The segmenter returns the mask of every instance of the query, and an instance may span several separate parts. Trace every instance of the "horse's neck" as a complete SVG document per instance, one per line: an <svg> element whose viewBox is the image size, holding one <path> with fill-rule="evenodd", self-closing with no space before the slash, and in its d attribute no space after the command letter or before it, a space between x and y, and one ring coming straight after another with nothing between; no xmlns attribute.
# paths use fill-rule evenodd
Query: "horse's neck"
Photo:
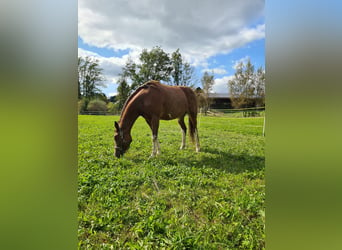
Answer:
<svg viewBox="0 0 342 250"><path fill-rule="evenodd" d="M123 131L124 134L130 134L132 128L139 115L138 114L138 113L130 111L130 109L126 109L123 114L120 120L120 126Z"/></svg>

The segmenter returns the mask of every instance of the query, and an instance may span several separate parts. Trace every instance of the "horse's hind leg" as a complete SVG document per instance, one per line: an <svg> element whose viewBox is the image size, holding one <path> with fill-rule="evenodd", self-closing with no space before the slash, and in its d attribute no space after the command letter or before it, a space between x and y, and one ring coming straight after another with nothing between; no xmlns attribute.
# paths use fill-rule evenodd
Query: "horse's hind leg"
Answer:
<svg viewBox="0 0 342 250"><path fill-rule="evenodd" d="M184 120L184 116L183 116L179 118L178 122L182 130L182 143L180 149L184 149L186 144L186 130L187 130Z"/></svg>

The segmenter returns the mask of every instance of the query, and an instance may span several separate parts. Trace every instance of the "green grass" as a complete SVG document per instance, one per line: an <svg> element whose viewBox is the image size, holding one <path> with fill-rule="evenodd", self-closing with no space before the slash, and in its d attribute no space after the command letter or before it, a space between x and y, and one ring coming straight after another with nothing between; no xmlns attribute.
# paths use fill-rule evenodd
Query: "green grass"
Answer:
<svg viewBox="0 0 342 250"><path fill-rule="evenodd" d="M161 155L155 158L149 158L152 148L151 133L149 127L143 119L139 117L132 130L133 141L129 150L121 160L113 157L113 123L117 116L79 116L79 169L78 190L79 224L78 233L80 249L265 249L265 209L264 150L265 140L262 136L263 118L199 117L199 132L202 152L196 154L192 143L187 143L186 150L179 150L181 142L181 132L176 120L161 122L159 132Z"/></svg>

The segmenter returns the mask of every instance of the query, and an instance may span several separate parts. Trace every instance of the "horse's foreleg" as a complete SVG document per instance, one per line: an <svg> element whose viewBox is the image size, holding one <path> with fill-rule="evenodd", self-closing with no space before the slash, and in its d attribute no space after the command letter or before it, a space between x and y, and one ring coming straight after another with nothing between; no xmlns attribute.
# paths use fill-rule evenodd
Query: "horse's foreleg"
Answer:
<svg viewBox="0 0 342 250"><path fill-rule="evenodd" d="M184 149L186 144L186 126L184 122L184 117L181 117L178 121L179 125L181 126L182 132L182 143L180 149Z"/></svg>
<svg viewBox="0 0 342 250"><path fill-rule="evenodd" d="M159 144L157 135L152 135L152 139L153 147L151 157L153 157L160 154L160 144Z"/></svg>

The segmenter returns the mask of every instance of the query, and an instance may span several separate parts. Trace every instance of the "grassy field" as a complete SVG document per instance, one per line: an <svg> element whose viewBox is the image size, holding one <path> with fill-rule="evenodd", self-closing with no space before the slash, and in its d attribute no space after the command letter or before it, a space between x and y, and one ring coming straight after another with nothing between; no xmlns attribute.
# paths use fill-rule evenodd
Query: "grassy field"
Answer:
<svg viewBox="0 0 342 250"><path fill-rule="evenodd" d="M149 158L152 149L151 132L145 121L139 117L132 130L133 141L129 150L122 159L114 159L113 154L113 121L120 119L116 116L79 116L78 148L79 162L78 196L79 224L78 233L80 249L265 249L265 191L264 168L265 162L264 153L265 139L262 135L263 118L199 117L199 133L202 153L195 153L194 144L188 143L186 150L179 150L181 142L181 132L176 120L161 122L159 132L161 155L155 158Z"/></svg>

